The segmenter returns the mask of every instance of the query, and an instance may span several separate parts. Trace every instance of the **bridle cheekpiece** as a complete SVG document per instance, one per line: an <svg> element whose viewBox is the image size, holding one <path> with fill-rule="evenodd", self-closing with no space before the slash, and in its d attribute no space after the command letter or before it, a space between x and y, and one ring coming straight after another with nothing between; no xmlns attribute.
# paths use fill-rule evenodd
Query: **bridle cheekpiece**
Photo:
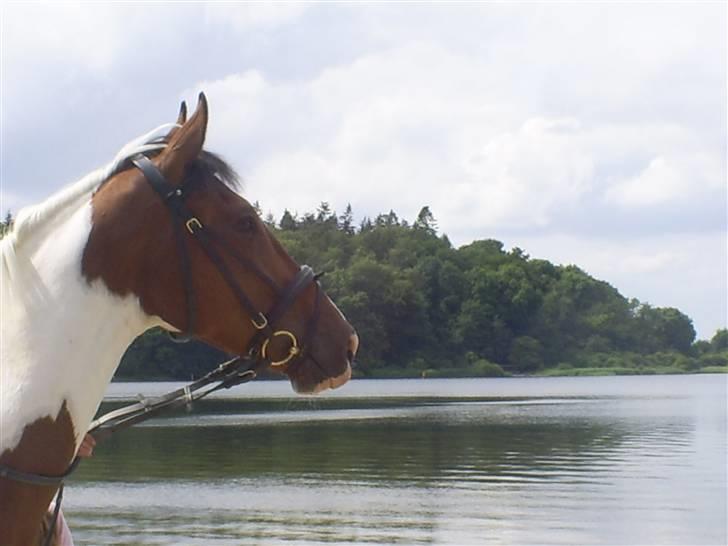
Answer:
<svg viewBox="0 0 728 546"><path fill-rule="evenodd" d="M248 356L257 360L255 368L265 365L282 367L302 358L310 345L318 323L322 292L318 280L321 275L316 275L310 266L303 265L291 282L282 290L274 280L247 257L242 255L209 229L188 209L185 200L184 182L181 187L171 185L162 173L150 159L142 154L131 159L131 163L141 172L171 213L184 285L188 321L183 335L190 336L195 334L196 306L188 248L185 239L185 232L196 241L224 279L247 314L255 330L246 352ZM259 311L237 281L218 249L224 250L225 254L251 271L277 294L278 300L266 313ZM276 331L275 326L309 284L313 284L316 291L314 310L301 342L292 331L280 329ZM287 355L275 361L271 355L271 342L277 338L289 341L290 347Z"/></svg>

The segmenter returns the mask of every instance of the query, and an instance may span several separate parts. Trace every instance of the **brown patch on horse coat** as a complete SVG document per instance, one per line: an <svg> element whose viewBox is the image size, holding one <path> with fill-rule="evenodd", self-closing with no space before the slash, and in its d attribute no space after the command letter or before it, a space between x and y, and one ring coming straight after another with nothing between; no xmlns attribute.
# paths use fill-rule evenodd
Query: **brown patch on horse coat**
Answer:
<svg viewBox="0 0 728 546"><path fill-rule="evenodd" d="M0 454L0 463L20 471L50 475L59 475L67 470L75 454L75 430L65 400L56 418L44 417L26 426L20 441L16 447ZM0 478L0 545L5 546L29 546L37 544L40 539L42 519L57 490L56 486L41 486L21 483L5 478Z"/></svg>
<svg viewBox="0 0 728 546"><path fill-rule="evenodd" d="M180 269L180 258L170 212L137 169L131 169L120 173L101 186L92 199L92 227L82 259L82 273L88 280L101 279L111 292L123 296L134 294L139 298L142 307L148 315L161 317L167 322L179 328L185 328L186 312L185 290ZM177 122L182 127L176 127L167 135L168 145L154 161L169 182L176 185L182 182L186 166L200 155L205 136L207 123L207 102L202 98L192 118L185 123L186 107L183 102Z"/></svg>
<svg viewBox="0 0 728 546"><path fill-rule="evenodd" d="M197 242L180 226L175 227L176 220L139 171L134 169L119 174L98 190L92 199L92 225L82 259L82 273L89 282L100 280L112 294L137 297L143 311L149 316L156 317L181 330L187 330L188 316L187 288L183 271L183 253L179 250L175 229L180 229L189 260L191 291L195 301L195 335L228 352L241 352L245 349L241 342L252 337L253 329L237 302L235 295ZM240 204L233 204L234 193L222 183L217 183L206 191L192 192L185 202L207 228L225 232L226 223L239 216ZM242 285L257 282L252 273L233 263L227 263ZM272 295L265 299L254 291L250 295L261 308L267 308ZM250 216L256 214L250 206Z"/></svg>
<svg viewBox="0 0 728 546"><path fill-rule="evenodd" d="M151 316L159 316L176 326L185 324L184 294L179 271L179 260L170 215L159 198L136 171L127 171L117 175L112 183L108 183L101 187L92 198L92 226L82 259L82 273L89 282L100 278L110 292L123 297L132 294L138 297L143 310Z"/></svg>

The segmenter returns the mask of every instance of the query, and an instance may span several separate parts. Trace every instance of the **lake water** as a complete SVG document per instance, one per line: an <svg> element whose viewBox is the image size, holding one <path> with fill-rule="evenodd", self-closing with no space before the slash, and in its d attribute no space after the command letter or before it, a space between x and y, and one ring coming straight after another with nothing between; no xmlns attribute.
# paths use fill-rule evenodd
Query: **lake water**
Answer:
<svg viewBox="0 0 728 546"><path fill-rule="evenodd" d="M98 447L95 457L85 462L67 486L64 508L78 545L409 544L458 545L483 544L610 544L726 544L726 375L628 377L386 380L354 380L340 390L315 398L296 397L286 382L261 382L241 386L183 412L122 432ZM126 384L111 384L107 400L129 398L140 392L150 395L172 389L176 384Z"/></svg>

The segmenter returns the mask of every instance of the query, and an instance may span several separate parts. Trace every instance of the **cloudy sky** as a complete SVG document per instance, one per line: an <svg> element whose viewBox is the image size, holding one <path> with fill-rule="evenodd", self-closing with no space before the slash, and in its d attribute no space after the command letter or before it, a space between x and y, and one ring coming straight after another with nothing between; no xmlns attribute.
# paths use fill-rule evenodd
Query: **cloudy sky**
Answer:
<svg viewBox="0 0 728 546"><path fill-rule="evenodd" d="M244 175L246 195L277 216L286 208L302 213L327 200L339 212L350 202L357 218L392 210L411 221L423 205L429 205L444 232L457 245L492 237L536 257L578 266L616 286L623 294L659 306L676 306L692 317L700 338L726 325L726 5L722 2L540 3L424 4L181 4L2 3L2 136L2 213L33 203L112 158L123 143L161 123L174 121L180 99L193 103L199 89L207 93L211 111L207 148L221 153Z"/></svg>

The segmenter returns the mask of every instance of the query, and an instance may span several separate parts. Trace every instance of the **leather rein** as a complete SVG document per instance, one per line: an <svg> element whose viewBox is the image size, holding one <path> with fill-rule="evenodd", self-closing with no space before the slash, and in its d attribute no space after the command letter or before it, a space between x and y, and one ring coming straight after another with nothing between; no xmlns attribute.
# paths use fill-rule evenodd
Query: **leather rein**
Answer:
<svg viewBox="0 0 728 546"><path fill-rule="evenodd" d="M151 418L164 410L189 404L221 389L226 389L255 379L257 370L265 366L278 367L295 364L305 358L318 325L322 292L319 281L323 273L317 274L307 265L302 265L295 277L283 288L249 259L239 253L203 224L187 207L185 185L173 186L147 156L139 155L131 159L133 166L140 170L149 184L162 200L171 214L184 285L187 319L184 338L194 335L197 309L186 234L193 238L215 266L248 316L255 330L244 355L235 357L221 364L208 374L184 387L161 396L150 399L140 397L140 401L110 412L93 421L88 430L97 441L107 438L116 431ZM80 460L77 456L66 471L59 475L47 475L22 471L0 464L0 477L21 483L40 486L59 486L54 513L43 544L50 544L60 509L64 481L78 466ZM219 249L252 272L276 294L277 300L266 313L259 311L236 280ZM290 330L278 329L274 327L311 283L315 289L314 309L301 341ZM270 342L276 338L289 342L288 354L277 361L271 358Z"/></svg>

